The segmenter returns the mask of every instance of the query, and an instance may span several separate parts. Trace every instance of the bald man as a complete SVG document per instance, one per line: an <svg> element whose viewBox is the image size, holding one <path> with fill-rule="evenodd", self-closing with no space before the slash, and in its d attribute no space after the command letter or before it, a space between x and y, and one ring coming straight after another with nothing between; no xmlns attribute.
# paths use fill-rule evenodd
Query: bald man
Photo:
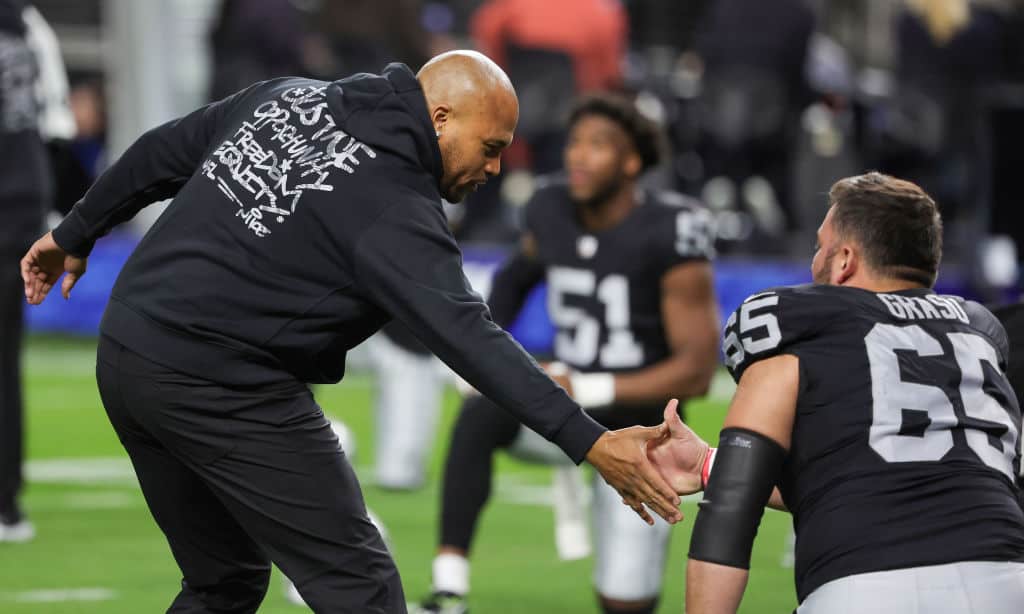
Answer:
<svg viewBox="0 0 1024 614"><path fill-rule="evenodd" d="M558 446L576 462L589 460L632 508L652 523L646 505L671 522L679 520L678 499L644 455L645 442L663 432L656 427L609 432L589 418L493 320L462 274L460 252L447 227L440 200L456 201L499 172L501 154L512 140L518 112L515 94L505 74L486 57L472 52L454 52L434 58L415 76L405 65L391 64L379 75L362 74L334 82L286 78L261 83L143 134L97 182L58 227L35 243L21 262L27 302L38 305L65 272L61 290L67 300L96 240L148 204L173 196L174 200L136 248L116 281L100 330L96 377L107 415L131 459L152 515L165 535L184 577L170 612L255 612L264 595L274 561L316 612L406 612L399 574L378 532L368 518L358 482L306 384L341 380L346 352L393 318L407 325L425 345L477 389Z"/></svg>

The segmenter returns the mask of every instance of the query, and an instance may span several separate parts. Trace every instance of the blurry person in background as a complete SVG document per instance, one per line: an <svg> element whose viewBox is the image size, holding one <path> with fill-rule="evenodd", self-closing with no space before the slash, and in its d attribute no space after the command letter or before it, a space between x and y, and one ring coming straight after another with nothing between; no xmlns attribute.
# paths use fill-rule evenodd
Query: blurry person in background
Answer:
<svg viewBox="0 0 1024 614"><path fill-rule="evenodd" d="M52 197L50 169L46 151L40 132L41 109L36 89L39 72L37 60L26 39L27 28L23 16L27 3L20 0L0 0L0 151L5 152L4 161L0 168L0 264L0 353L0 541L28 541L34 536L34 528L20 509L18 499L23 483L22 467L23 449L23 415L20 362L23 327L23 285L14 263L41 232L45 213Z"/></svg>
<svg viewBox="0 0 1024 614"><path fill-rule="evenodd" d="M305 76L307 72L304 62L305 20L307 16L299 7L301 3L294 0L223 0L210 36L210 45L212 53L212 75L209 94L209 100L218 100L258 81L285 76Z"/></svg>
<svg viewBox="0 0 1024 614"><path fill-rule="evenodd" d="M919 183L942 203L947 225L947 257L957 260L970 259L980 236L988 227L988 203L984 201L988 144L985 140L987 90L1005 76L1008 70L1009 50L1015 36L1007 14L994 2L972 2L968 0L907 0L897 23L896 40L897 49L893 114L884 125L889 126L876 164L880 167Z"/></svg>
<svg viewBox="0 0 1024 614"><path fill-rule="evenodd" d="M315 39L323 48L315 67L316 75L327 76L374 71L390 62L402 62L417 70L431 57L431 37L422 22L423 1L419 0L326 0L321 2L313 20Z"/></svg>
<svg viewBox="0 0 1024 614"><path fill-rule="evenodd" d="M102 85L98 78L85 78L71 85L68 101L75 126L75 134L72 140L49 145L55 178L55 189L54 208L60 215L66 215L86 191L102 170L105 160L106 113Z"/></svg>
<svg viewBox="0 0 1024 614"><path fill-rule="evenodd" d="M472 17L471 34L478 48L502 66L510 76L522 102L519 132L520 138L529 147L528 166L535 173L553 172L561 168L566 119L573 99L576 94L616 90L620 87L628 34L627 14L618 0L486 0Z"/></svg>
<svg viewBox="0 0 1024 614"><path fill-rule="evenodd" d="M701 133L698 148L704 167L705 184L703 197L711 206L746 210L752 215L762 236L781 238L789 226L788 197L792 151L796 141L797 118L809 101L810 92L804 74L809 44L815 25L815 16L803 0L720 0L711 3L697 28L696 50L704 67L698 108ZM776 242L761 245L782 245Z"/></svg>
<svg viewBox="0 0 1024 614"><path fill-rule="evenodd" d="M1024 407L1024 302L1019 302L992 308L992 312L1000 321L1006 331L1009 342L1010 352L1009 362L1006 371L1006 375L1018 398L1020 407Z"/></svg>

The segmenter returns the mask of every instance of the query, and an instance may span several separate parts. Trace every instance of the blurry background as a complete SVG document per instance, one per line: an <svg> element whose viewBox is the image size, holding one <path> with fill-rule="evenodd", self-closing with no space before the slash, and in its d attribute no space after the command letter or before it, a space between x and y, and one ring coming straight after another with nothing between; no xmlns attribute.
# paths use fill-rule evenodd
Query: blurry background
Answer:
<svg viewBox="0 0 1024 614"><path fill-rule="evenodd" d="M598 90L623 90L669 131L672 151L669 161L646 178L649 185L697 195L713 210L718 226L717 291L725 315L747 295L766 286L805 282L828 187L840 177L874 169L916 181L936 198L946 222L946 251L938 288L991 303L1018 300L1024 235L1021 145L1024 141L1024 7L1015 0L224 0L37 0L33 3L53 28L67 69L76 136L51 141L56 216L70 208L100 171L144 130L259 80L292 74L332 79L402 60L415 70L431 55L451 48L476 47L501 63L518 87L522 111L515 142L503 161L503 174L449 213L465 253L468 273L480 291L517 237L521 206L529 199L536 175L559 169L564 116L575 94ZM177 570L135 487L130 468L102 412L92 376L95 330L118 268L161 208L154 205L128 227L99 243L72 303L52 299L26 313L30 333L25 361L29 485L23 504L40 532L34 543L0 546L0 612L161 612L175 590ZM475 553L472 604L474 612L592 612L588 562L558 563L552 546L546 470L502 461L496 502L486 513ZM440 445L427 489L414 493L389 493L367 486L368 503L386 523L410 599L426 592L437 516L437 463ZM768 513L760 538L744 612L782 612L794 606L785 515ZM317 391L324 408L349 423L360 445L356 463L370 458L373 380L358 371L366 359L357 352L345 383ZM682 572L690 522L677 528L662 611L681 610ZM707 438L717 431L730 390L723 379L704 403L693 403L688 415ZM514 331L527 347L543 349L551 334L540 294ZM262 612L292 611L274 586ZM457 400L449 391L440 435L445 436Z"/></svg>

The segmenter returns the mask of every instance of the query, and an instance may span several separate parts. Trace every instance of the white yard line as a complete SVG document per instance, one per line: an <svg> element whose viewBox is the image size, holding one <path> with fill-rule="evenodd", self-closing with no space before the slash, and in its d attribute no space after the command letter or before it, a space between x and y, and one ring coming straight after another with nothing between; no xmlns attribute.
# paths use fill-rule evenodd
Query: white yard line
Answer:
<svg viewBox="0 0 1024 614"><path fill-rule="evenodd" d="M90 458L56 458L31 460L24 465L28 482L47 483L110 484L135 485L137 481L134 471L128 459L123 457L94 457Z"/></svg>
<svg viewBox="0 0 1024 614"><path fill-rule="evenodd" d="M0 593L2 600L23 603L54 603L80 601L86 601L91 602L112 600L117 598L117 593L110 589L99 587L88 587L84 588L65 588L41 589L12 593Z"/></svg>

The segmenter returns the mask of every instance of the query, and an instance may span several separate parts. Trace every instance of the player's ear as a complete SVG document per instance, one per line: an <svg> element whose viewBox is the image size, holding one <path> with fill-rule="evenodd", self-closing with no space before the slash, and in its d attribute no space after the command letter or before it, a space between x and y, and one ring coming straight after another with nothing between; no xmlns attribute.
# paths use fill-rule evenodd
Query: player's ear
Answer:
<svg viewBox="0 0 1024 614"><path fill-rule="evenodd" d="M861 264L859 252L850 245L846 244L841 247L835 261L836 263L834 273L837 285L842 285L855 275Z"/></svg>

